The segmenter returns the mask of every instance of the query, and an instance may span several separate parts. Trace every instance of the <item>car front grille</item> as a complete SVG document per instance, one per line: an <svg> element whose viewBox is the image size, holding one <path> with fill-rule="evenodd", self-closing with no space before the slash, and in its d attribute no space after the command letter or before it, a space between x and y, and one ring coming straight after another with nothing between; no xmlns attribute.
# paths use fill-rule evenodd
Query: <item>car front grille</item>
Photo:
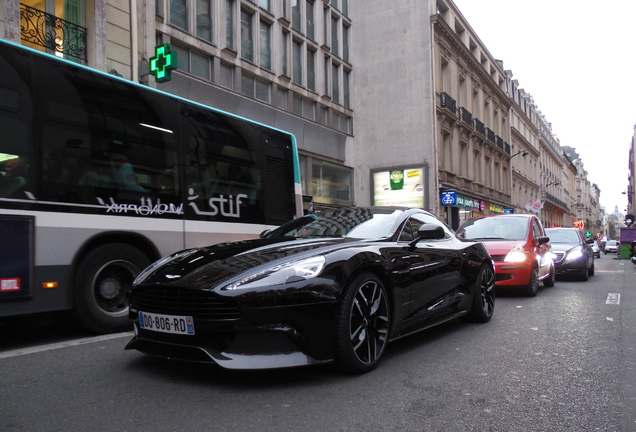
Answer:
<svg viewBox="0 0 636 432"><path fill-rule="evenodd" d="M491 258L492 258L494 262L500 262L504 261L505 257L505 255L492 255Z"/></svg>
<svg viewBox="0 0 636 432"><path fill-rule="evenodd" d="M555 253L554 254L555 258L554 259L555 262L559 262L563 260L565 254L562 252L557 252Z"/></svg>
<svg viewBox="0 0 636 432"><path fill-rule="evenodd" d="M160 285L138 286L131 292L129 300L131 308L147 312L173 315L190 316L201 319L226 320L241 318L241 310L232 300L226 299L208 291L203 291L184 288Z"/></svg>

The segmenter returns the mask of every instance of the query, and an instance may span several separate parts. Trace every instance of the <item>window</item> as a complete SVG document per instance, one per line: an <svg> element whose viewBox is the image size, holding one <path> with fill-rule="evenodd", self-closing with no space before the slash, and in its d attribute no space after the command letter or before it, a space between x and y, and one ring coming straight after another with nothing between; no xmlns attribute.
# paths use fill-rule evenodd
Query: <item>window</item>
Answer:
<svg viewBox="0 0 636 432"><path fill-rule="evenodd" d="M179 60L179 70L190 73L189 49L185 48L178 45L172 44L171 49L176 52Z"/></svg>
<svg viewBox="0 0 636 432"><path fill-rule="evenodd" d="M288 1L289 0L281 0L282 16L285 20L289 21Z"/></svg>
<svg viewBox="0 0 636 432"><path fill-rule="evenodd" d="M302 98L298 95L294 94L293 99L293 113L299 116L302 116L302 102L303 104Z"/></svg>
<svg viewBox="0 0 636 432"><path fill-rule="evenodd" d="M289 50L289 42L290 36L288 32L283 31L281 41L282 46L281 47L281 71L282 75L289 76L288 64L289 64L288 54Z"/></svg>
<svg viewBox="0 0 636 432"><path fill-rule="evenodd" d="M267 82L256 78L254 83L255 89L255 98L264 102L269 103L271 102L271 85Z"/></svg>
<svg viewBox="0 0 636 432"><path fill-rule="evenodd" d="M284 89L283 89L279 87L277 93L277 104L278 108L285 110L287 110L288 106L288 98L289 94L288 90Z"/></svg>
<svg viewBox="0 0 636 432"><path fill-rule="evenodd" d="M316 116L316 103L312 101L307 99L303 99L302 104L302 116L310 120L315 120Z"/></svg>
<svg viewBox="0 0 636 432"><path fill-rule="evenodd" d="M187 31L187 0L170 0L170 24L180 28Z"/></svg>
<svg viewBox="0 0 636 432"><path fill-rule="evenodd" d="M350 61L349 44L349 27L344 25L343 30L343 35L342 39L343 47L343 59L348 62Z"/></svg>
<svg viewBox="0 0 636 432"><path fill-rule="evenodd" d="M349 9L348 0L342 0L342 10L343 15L348 16L349 14Z"/></svg>
<svg viewBox="0 0 636 432"><path fill-rule="evenodd" d="M311 50L307 50L307 88L312 91L316 91L315 72L315 63L316 53Z"/></svg>
<svg viewBox="0 0 636 432"><path fill-rule="evenodd" d="M338 44L338 18L332 16L331 21L331 49L334 55L339 55Z"/></svg>
<svg viewBox="0 0 636 432"><path fill-rule="evenodd" d="M293 82L299 85L302 85L302 43L294 40L293 43Z"/></svg>
<svg viewBox="0 0 636 432"><path fill-rule="evenodd" d="M220 81L221 86L231 89L234 89L234 67L226 64L222 63L220 67L220 75L221 83Z"/></svg>
<svg viewBox="0 0 636 432"><path fill-rule="evenodd" d="M236 49L235 48L234 35L234 6L235 0L226 0L226 47L232 50Z"/></svg>
<svg viewBox="0 0 636 432"><path fill-rule="evenodd" d="M339 66L333 63L332 68L332 99L337 102L341 101L340 100L339 76Z"/></svg>
<svg viewBox="0 0 636 432"><path fill-rule="evenodd" d="M249 12L245 10L241 10L241 57L246 60L250 61L254 61L253 46L253 38L252 23L253 15Z"/></svg>
<svg viewBox="0 0 636 432"><path fill-rule="evenodd" d="M260 21L260 66L266 69L270 70L272 69L271 52L271 26L268 22Z"/></svg>
<svg viewBox="0 0 636 432"><path fill-rule="evenodd" d="M330 94L329 88L330 90L329 83L329 69L330 61L329 56L325 56L324 59L324 66L323 70L324 80L324 92L325 96Z"/></svg>
<svg viewBox="0 0 636 432"><path fill-rule="evenodd" d="M314 2L311 0L307 0L306 5L306 36L314 41L315 37L315 30L314 26L315 22L314 13Z"/></svg>
<svg viewBox="0 0 636 432"><path fill-rule="evenodd" d="M302 0L292 0L292 28L300 32L301 30L301 16L302 18L300 7L300 1Z"/></svg>
<svg viewBox="0 0 636 432"><path fill-rule="evenodd" d="M212 29L211 0L197 0L196 5L196 27L197 37L201 38L208 41L212 41Z"/></svg>
<svg viewBox="0 0 636 432"><path fill-rule="evenodd" d="M264 9L268 11L270 11L270 0L259 0L259 6Z"/></svg>
<svg viewBox="0 0 636 432"><path fill-rule="evenodd" d="M246 96L258 99L268 103L270 102L271 98L270 84L266 81L260 80L250 75L244 74L241 80L241 93Z"/></svg>
<svg viewBox="0 0 636 432"><path fill-rule="evenodd" d="M343 90L344 104L347 108L351 108L350 97L350 72L344 72L343 75Z"/></svg>
<svg viewBox="0 0 636 432"><path fill-rule="evenodd" d="M199 54L195 52L191 52L191 72L192 74L204 79L209 80L211 76L210 71L211 71L210 64L210 59L206 56Z"/></svg>
<svg viewBox="0 0 636 432"><path fill-rule="evenodd" d="M317 197L336 199L348 201L352 201L351 191L352 179L352 168L313 158L311 164L311 176L312 180L311 189L308 194Z"/></svg>

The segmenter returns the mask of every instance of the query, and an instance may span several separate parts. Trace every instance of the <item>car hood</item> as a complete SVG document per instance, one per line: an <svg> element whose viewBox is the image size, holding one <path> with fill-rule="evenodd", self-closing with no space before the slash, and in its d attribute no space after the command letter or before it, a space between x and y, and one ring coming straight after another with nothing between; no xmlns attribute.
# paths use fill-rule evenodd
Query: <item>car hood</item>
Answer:
<svg viewBox="0 0 636 432"><path fill-rule="evenodd" d="M134 285L145 284L179 285L197 289L209 289L237 277L260 272L277 265L291 261L324 254L362 242L364 240L345 238L317 238L315 239L259 239L225 243L197 249L182 251L162 259L144 271L136 281Z"/></svg>
<svg viewBox="0 0 636 432"><path fill-rule="evenodd" d="M491 256L505 255L509 252L516 247L523 247L526 242L517 240L512 241L510 240L488 240L486 241L482 241Z"/></svg>
<svg viewBox="0 0 636 432"><path fill-rule="evenodd" d="M581 245L578 243L550 243L552 250L552 252L565 252L576 247Z"/></svg>

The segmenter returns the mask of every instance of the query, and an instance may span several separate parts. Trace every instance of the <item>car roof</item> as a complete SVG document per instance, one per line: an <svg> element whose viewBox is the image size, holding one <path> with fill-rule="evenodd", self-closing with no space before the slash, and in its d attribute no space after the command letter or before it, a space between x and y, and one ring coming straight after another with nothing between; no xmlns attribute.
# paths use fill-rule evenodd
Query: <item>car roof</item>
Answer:
<svg viewBox="0 0 636 432"><path fill-rule="evenodd" d="M492 214L475 216L470 218L471 219L477 219L489 217L498 217L505 218L503 217L529 218L533 218L537 217L535 215L525 214L520 214L513 213L509 214Z"/></svg>

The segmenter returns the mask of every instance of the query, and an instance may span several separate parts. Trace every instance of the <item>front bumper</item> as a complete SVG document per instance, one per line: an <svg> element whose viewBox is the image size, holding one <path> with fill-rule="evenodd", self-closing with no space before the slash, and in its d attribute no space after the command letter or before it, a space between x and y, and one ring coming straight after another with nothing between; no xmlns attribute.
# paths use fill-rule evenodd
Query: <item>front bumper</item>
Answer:
<svg viewBox="0 0 636 432"><path fill-rule="evenodd" d="M170 334L140 328L136 310L131 310L130 317L133 321L135 334L132 340L126 345L125 349L135 349L143 353L176 360L203 363L212 363L228 369L264 369L300 366L329 362L333 359L334 321L336 302L272 308L248 309L241 310L241 318L230 320L210 320L193 318L195 335Z"/></svg>

